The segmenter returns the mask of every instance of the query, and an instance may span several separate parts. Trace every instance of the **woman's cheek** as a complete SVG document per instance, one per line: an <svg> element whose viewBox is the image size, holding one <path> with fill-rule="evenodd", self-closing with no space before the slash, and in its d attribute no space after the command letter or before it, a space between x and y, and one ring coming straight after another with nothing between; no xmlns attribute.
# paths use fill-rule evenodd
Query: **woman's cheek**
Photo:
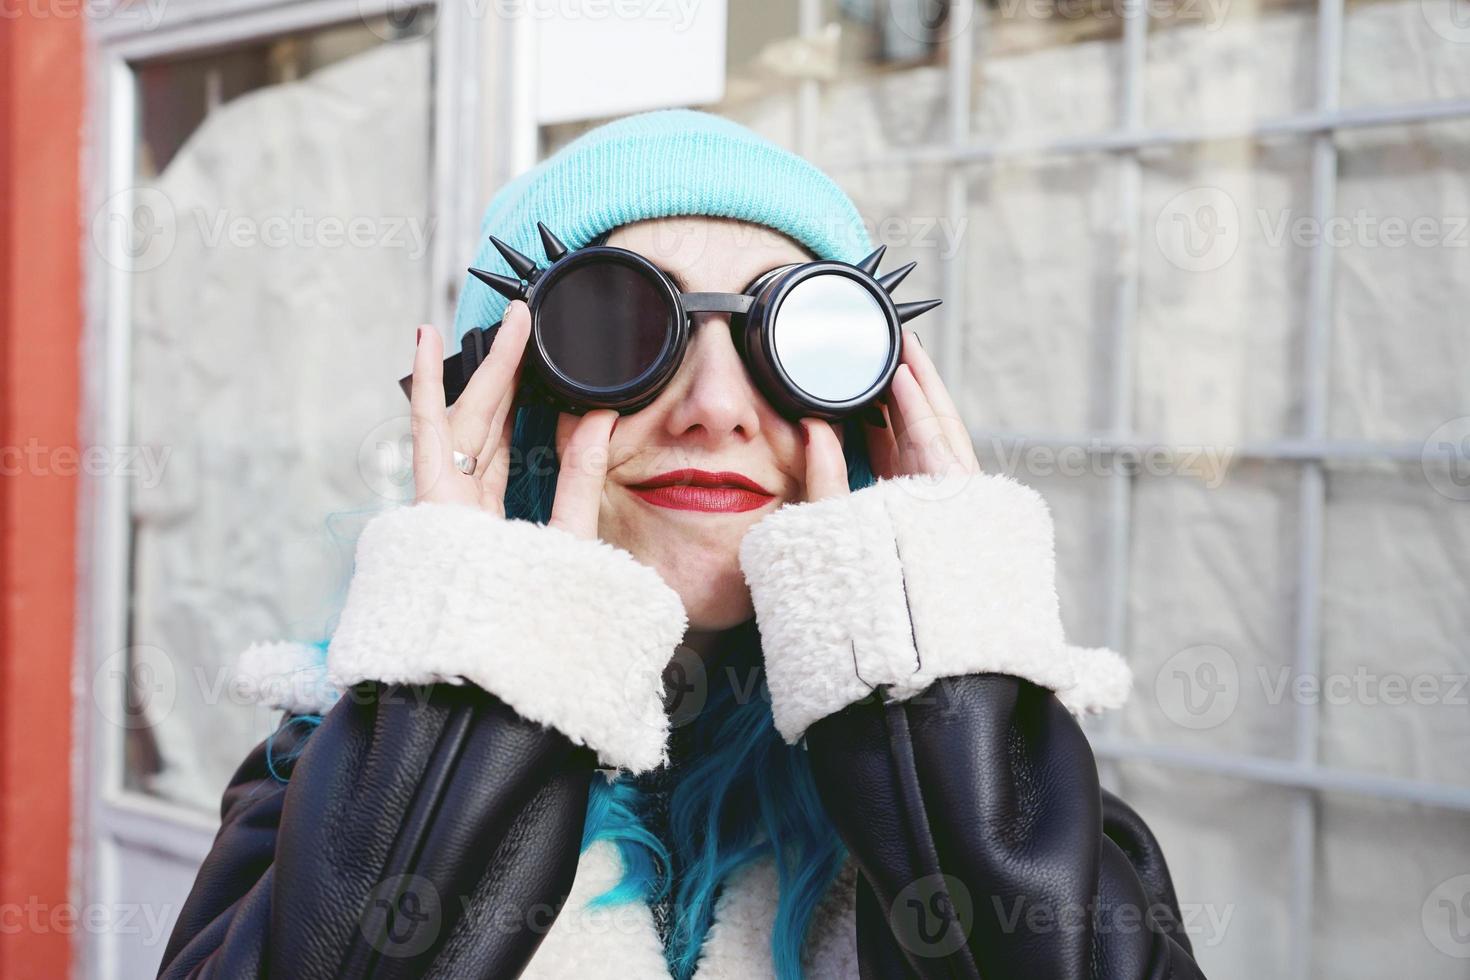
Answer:
<svg viewBox="0 0 1470 980"><path fill-rule="evenodd" d="M647 560L645 533L635 509L636 502L624 488L610 481L604 490L599 517L599 536L602 540L628 551L641 560Z"/></svg>

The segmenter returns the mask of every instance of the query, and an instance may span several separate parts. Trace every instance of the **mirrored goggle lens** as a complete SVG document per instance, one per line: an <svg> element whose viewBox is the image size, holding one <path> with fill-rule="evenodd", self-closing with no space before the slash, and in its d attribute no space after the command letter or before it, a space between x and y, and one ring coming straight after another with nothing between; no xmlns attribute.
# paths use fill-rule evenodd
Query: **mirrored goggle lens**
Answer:
<svg viewBox="0 0 1470 980"><path fill-rule="evenodd" d="M854 279L838 274L815 275L798 283L782 298L772 330L773 347L778 361L792 383L812 397L831 402L843 402L859 397L879 380L890 355L891 341L888 320L878 300Z"/></svg>
<svg viewBox="0 0 1470 980"><path fill-rule="evenodd" d="M666 294L649 274L629 264L604 260L570 268L555 281L539 307L538 320L541 340L550 364L568 380L589 388L614 389L635 381L655 364L670 338L673 318Z"/></svg>

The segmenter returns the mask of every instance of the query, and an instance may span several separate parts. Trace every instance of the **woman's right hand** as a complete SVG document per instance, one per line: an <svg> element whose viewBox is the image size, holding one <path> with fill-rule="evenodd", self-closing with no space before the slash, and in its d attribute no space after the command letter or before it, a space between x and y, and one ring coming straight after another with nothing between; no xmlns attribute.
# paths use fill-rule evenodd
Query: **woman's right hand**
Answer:
<svg viewBox="0 0 1470 980"><path fill-rule="evenodd" d="M504 519L504 501L511 461L511 440L515 415L513 404L530 329L529 310L523 301L511 302L486 359L475 371L453 408L446 407L443 380L444 346L437 330L427 325L419 328L410 397L415 502L456 503L477 507ZM618 413L612 410L598 410L582 415L560 455L560 467L550 524L582 538L595 539L608 462L607 447ZM455 451L477 458L474 475L462 474L452 460Z"/></svg>

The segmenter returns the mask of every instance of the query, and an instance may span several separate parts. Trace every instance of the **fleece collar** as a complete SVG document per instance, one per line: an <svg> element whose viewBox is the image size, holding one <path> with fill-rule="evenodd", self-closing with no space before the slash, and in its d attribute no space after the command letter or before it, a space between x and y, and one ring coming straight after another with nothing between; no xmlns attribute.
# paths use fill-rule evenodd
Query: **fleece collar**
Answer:
<svg viewBox="0 0 1470 980"><path fill-rule="evenodd" d="M615 844L599 840L583 853L569 898L522 976L523 980L629 980L669 976L663 952L648 906L638 901L605 908L589 908L588 901L620 880L623 868ZM773 860L768 857L742 868L723 887L693 980L774 980L770 941L777 906L778 884ZM855 924L856 868L849 862L834 882L813 917L804 958L805 975L823 980L856 980L859 976Z"/></svg>

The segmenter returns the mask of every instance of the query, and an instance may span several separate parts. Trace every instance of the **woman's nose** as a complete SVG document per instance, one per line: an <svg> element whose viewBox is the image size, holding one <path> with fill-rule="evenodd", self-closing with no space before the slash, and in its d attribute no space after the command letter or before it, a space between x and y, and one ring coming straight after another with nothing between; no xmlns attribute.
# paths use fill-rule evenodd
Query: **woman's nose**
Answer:
<svg viewBox="0 0 1470 980"><path fill-rule="evenodd" d="M728 438L750 439L760 431L759 392L753 385L735 345L728 316L700 316L694 325L689 345L674 384L676 398L666 421L671 435L682 438L696 435L715 443Z"/></svg>

